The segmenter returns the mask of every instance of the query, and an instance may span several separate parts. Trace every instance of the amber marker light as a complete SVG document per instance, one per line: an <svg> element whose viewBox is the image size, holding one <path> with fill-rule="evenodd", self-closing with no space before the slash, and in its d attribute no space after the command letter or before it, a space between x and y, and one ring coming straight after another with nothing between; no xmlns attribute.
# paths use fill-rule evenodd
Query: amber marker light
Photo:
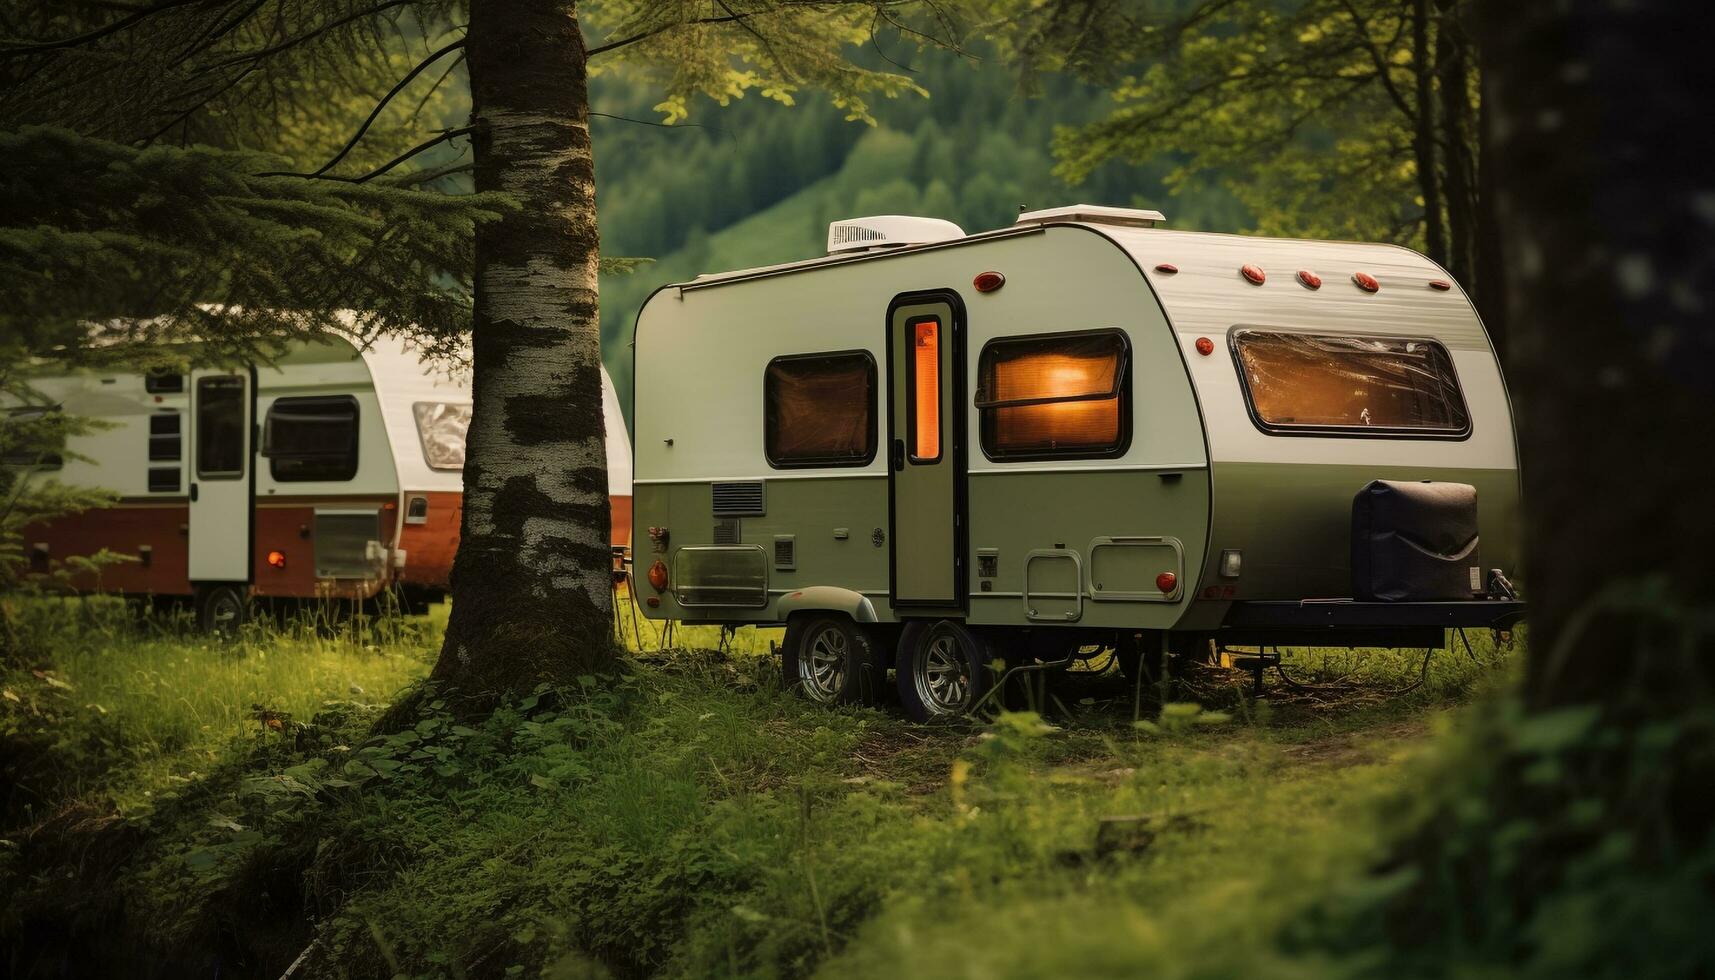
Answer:
<svg viewBox="0 0 1715 980"><path fill-rule="evenodd" d="M973 280L973 286L979 293L987 293L997 291L1006 283L1005 275L997 271L985 271L975 276Z"/></svg>
<svg viewBox="0 0 1715 980"><path fill-rule="evenodd" d="M282 551L276 550L268 552L267 559L268 566L279 569L284 569L287 564L286 554Z"/></svg>
<svg viewBox="0 0 1715 980"><path fill-rule="evenodd" d="M1155 580L1158 590L1164 594L1170 594L1175 590L1177 583L1177 578L1174 572L1168 571L1158 574Z"/></svg>
<svg viewBox="0 0 1715 980"><path fill-rule="evenodd" d="M1214 343L1209 337L1199 337L1195 342L1195 348L1200 355L1207 356L1213 353L1214 349Z"/></svg>
<svg viewBox="0 0 1715 980"><path fill-rule="evenodd" d="M656 592L664 592L668 583L668 571L664 562L658 559L650 567L647 573L648 582Z"/></svg>

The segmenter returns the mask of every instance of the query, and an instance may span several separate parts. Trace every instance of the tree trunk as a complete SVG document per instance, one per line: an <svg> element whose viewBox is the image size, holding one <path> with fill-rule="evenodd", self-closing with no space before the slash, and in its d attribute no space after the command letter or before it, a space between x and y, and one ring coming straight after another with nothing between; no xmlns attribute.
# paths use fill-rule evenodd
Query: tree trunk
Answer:
<svg viewBox="0 0 1715 980"><path fill-rule="evenodd" d="M1448 270L1480 299L1484 284L1475 275L1474 231L1476 200L1471 124L1470 65L1467 33L1463 30L1461 0L1436 0L1435 62L1440 106L1439 120L1439 142L1444 149L1445 199L1448 218Z"/></svg>
<svg viewBox="0 0 1715 980"><path fill-rule="evenodd" d="M1715 410L1715 180L1699 125L1715 82L1700 8L1670 0L1572 0L1559 4L1484 4L1502 235L1507 254L1507 301L1526 503L1532 636L1524 693L1532 709L1591 703L1624 728L1715 700L1715 636L1706 619L1715 601L1715 519L1711 518L1715 457L1709 433Z"/></svg>
<svg viewBox="0 0 1715 980"><path fill-rule="evenodd" d="M1510 363L1510 337L1505 284L1505 271L1497 204L1494 157L1492 150L1489 70L1486 65L1480 69L1481 91L1476 124L1476 174L1474 252L1477 309L1503 363Z"/></svg>
<svg viewBox="0 0 1715 980"><path fill-rule="evenodd" d="M1446 265L1447 251L1440 183L1435 151L1435 115L1434 82L1435 67L1430 49L1428 0L1413 0L1411 15L1413 34L1413 69L1415 80L1414 152L1419 183L1424 205L1426 253L1433 261Z"/></svg>
<svg viewBox="0 0 1715 980"><path fill-rule="evenodd" d="M468 435L461 539L453 576L453 605L446 641L431 678L473 695L525 689L541 681L563 681L612 663L610 520L605 462L597 291L598 240L585 52L574 4L552 0L475 0L470 6L467 55L473 108L476 189L510 194L522 207L477 229L473 346L473 416Z"/></svg>

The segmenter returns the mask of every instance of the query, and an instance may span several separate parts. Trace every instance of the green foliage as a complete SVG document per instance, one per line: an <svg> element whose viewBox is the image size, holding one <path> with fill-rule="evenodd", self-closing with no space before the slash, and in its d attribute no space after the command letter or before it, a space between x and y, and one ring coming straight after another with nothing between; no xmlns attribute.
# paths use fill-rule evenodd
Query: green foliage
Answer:
<svg viewBox="0 0 1715 980"><path fill-rule="evenodd" d="M1112 81L1116 108L1100 122L1066 127L1056 139L1060 175L1078 181L1106 160L1178 159L1166 182L1177 194L1213 184L1232 192L1255 217L1258 233L1289 236L1401 242L1446 259L1446 238L1427 243L1424 237L1425 194L1415 128L1420 113L1436 114L1436 104L1421 102L1415 87L1419 70L1429 72L1432 93L1441 85L1475 86L1451 61L1441 65L1442 49L1414 51L1412 5L1394 0L1321 0L1209 2L1149 6L1098 2L1105 26L1070 35L1066 19L1015 36L1028 65L1037 62ZM1442 167L1468 168L1474 155L1474 138L1464 118L1442 120L1434 136L1459 145ZM1452 47L1460 8L1458 3L1436 3L1429 31L1444 30ZM1470 257L1460 248L1457 274L1468 275Z"/></svg>
<svg viewBox="0 0 1715 980"><path fill-rule="evenodd" d="M13 815L33 822L71 800L112 800L102 819L53 817L0 853L0 944L16 942L13 924L82 915L137 962L177 963L220 942L276 972L309 947L300 975L498 976L571 964L627 975L1016 975L1260 972L1317 976L1321 958L1273 945L1322 884L1358 872L1382 839L1367 803L1406 784L1400 716L1444 704L1478 677L1467 660L1435 662L1449 686L1426 700L1328 713L1282 703L1269 724L1190 725L1176 738L1139 737L1130 727L1130 699L1116 675L1108 708L1080 703L1072 719L1051 725L1035 713L1003 713L991 727L920 729L881 711L820 709L782 691L771 659L680 652L641 659L623 673L523 695L482 720L463 719L430 693L407 724L377 735L375 694L424 673L438 638L431 623L388 635L251 628L232 649L173 635L182 621L130 620L117 602L23 604L35 665L5 674L3 709L14 736L41 732L53 748L22 738L0 739L12 760L47 759L70 778L29 782L44 807ZM124 858L110 871L86 870L68 893L43 867L60 839L87 854L122 838ZM1103 845L1097 827L1110 816L1139 822L1145 830L1118 846ZM1378 654L1377 677L1413 674L1416 658ZM95 894L124 900L103 920L82 904ZM1312 656L1298 671L1323 679Z"/></svg>
<svg viewBox="0 0 1715 980"><path fill-rule="evenodd" d="M11 300L1 318L9 355L50 353L43 341L68 336L81 324L100 323L86 343L55 355L62 363L69 359L134 355L136 346L116 354L102 349L117 341L137 344L189 339L246 350L269 349L286 338L330 331L409 333L444 345L468 329L471 230L475 222L494 217L501 202L485 198L455 197L377 184L345 184L256 176L275 162L258 154L160 146L140 150L55 129L33 127L0 136L11 179L0 187L0 274L8 278Z"/></svg>

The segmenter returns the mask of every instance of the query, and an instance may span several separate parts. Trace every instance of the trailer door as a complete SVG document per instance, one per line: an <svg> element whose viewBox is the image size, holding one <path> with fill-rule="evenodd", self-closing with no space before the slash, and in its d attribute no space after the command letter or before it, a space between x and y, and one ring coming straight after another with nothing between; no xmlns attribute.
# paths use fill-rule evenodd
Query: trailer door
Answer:
<svg viewBox="0 0 1715 980"><path fill-rule="evenodd" d="M254 375L250 370L198 370L192 372L192 454L189 490L189 578L194 582L248 582L251 577L253 486Z"/></svg>
<svg viewBox="0 0 1715 980"><path fill-rule="evenodd" d="M962 610L965 599L963 563L965 529L963 525L964 423L963 309L955 293L924 293L899 296L890 304L888 323L890 510L891 599L894 607L928 607L938 610Z"/></svg>

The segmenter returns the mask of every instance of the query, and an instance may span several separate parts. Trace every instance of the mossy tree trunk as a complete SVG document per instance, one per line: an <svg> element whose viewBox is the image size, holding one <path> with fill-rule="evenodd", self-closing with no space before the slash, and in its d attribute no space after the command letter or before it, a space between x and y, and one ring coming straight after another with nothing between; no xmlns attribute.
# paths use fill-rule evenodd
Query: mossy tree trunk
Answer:
<svg viewBox="0 0 1715 980"><path fill-rule="evenodd" d="M588 121L587 60L574 4L552 0L476 0L470 6L467 49L473 111L476 188L509 194L523 206L502 220L479 226L476 241L473 416L468 438L461 540L453 575L453 609L442 653L431 678L471 695L526 689L540 682L563 681L611 663L610 517L604 446L597 285L598 251L594 164Z"/></svg>

